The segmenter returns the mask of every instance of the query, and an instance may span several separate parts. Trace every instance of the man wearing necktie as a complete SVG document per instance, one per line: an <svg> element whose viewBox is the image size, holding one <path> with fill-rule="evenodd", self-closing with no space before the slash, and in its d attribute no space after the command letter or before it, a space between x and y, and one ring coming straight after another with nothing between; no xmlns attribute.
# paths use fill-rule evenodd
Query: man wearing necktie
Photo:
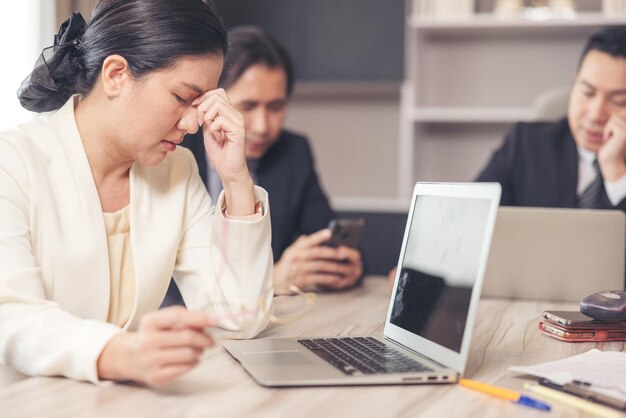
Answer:
<svg viewBox="0 0 626 418"><path fill-rule="evenodd" d="M606 28L592 35L584 48L570 94L567 118L551 123L518 123L511 130L502 146L495 152L487 165L478 177L476 181L495 181L502 185L501 205L522 206L626 210L626 26Z"/></svg>

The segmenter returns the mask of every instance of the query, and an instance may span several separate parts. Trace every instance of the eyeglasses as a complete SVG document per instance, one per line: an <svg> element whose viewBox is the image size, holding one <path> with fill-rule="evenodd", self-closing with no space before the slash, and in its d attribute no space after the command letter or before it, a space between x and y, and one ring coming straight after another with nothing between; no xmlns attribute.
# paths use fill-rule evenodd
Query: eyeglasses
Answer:
<svg viewBox="0 0 626 418"><path fill-rule="evenodd" d="M286 324L299 319L311 310L316 300L316 293L306 292L294 285L288 285L285 289L276 289L275 296L269 301L270 307L263 296L259 297L256 307L252 308L243 305L238 309L233 309L232 303L226 302L228 298L221 292L221 296L215 300L215 294L208 304L208 312L211 317L221 324L222 328L213 328L208 331L213 337L234 339L242 338L242 332L229 330L229 324L232 329L253 327L258 328L265 325L269 322L277 324ZM222 254L221 261L216 270L216 278L218 282L224 277L225 264L224 260L228 260L228 223L223 223L220 231L222 246L221 250ZM218 285L217 290L222 290Z"/></svg>
<svg viewBox="0 0 626 418"><path fill-rule="evenodd" d="M273 302L272 309L270 309L269 321L278 324L284 324L292 322L299 319L311 310L316 300L316 294L312 292L305 292L294 285L289 285L286 292L282 292L278 295L274 297Z"/></svg>
<svg viewBox="0 0 626 418"><path fill-rule="evenodd" d="M268 322L276 324L288 324L301 318L311 310L316 300L316 294L312 292L305 292L296 286L290 284L284 291L280 291L270 302L269 309L263 298L259 298L257 306L253 308L242 306L234 311L232 305L225 302L212 302L209 314L212 318L221 323L224 328L213 328L208 331L212 336L221 339L235 339L242 338L242 332L228 330L229 322L232 321L232 327L257 327Z"/></svg>

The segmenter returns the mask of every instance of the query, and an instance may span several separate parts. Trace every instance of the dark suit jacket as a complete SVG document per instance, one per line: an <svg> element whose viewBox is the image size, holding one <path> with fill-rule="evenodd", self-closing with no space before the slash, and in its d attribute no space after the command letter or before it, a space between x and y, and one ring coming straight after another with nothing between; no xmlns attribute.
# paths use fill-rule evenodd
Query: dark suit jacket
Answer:
<svg viewBox="0 0 626 418"><path fill-rule="evenodd" d="M272 222L272 248L275 262L279 259L284 251L298 236L315 232L326 227L333 216L329 203L320 185L315 170L313 158L307 139L302 136L283 130L278 140L259 161L256 175L258 184L268 192ZM182 145L190 149L196 158L202 179L208 189L207 172L207 160L201 130L197 133L185 136Z"/></svg>
<svg viewBox="0 0 626 418"><path fill-rule="evenodd" d="M504 143L493 155L486 167L478 177L476 181L487 182L499 182L502 187L501 205L516 206L577 208L578 161L579 157L576 145L566 119L554 123L517 123L508 134ZM605 190L602 195L602 204L596 209L619 209L626 212L626 198L616 206L611 205Z"/></svg>

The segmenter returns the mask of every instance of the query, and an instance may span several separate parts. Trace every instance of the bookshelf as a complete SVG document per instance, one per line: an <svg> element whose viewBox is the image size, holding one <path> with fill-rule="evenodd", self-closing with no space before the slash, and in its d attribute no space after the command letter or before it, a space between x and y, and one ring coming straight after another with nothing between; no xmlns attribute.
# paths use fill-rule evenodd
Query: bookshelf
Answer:
<svg viewBox="0 0 626 418"><path fill-rule="evenodd" d="M540 94L549 90L569 86L575 73L581 49L591 33L604 26L626 24L626 17L606 17L598 11L579 12L574 18L557 18L540 21L530 20L522 17L501 18L489 13L478 13L465 17L441 18L418 16L412 8L413 1L408 1L405 34L405 76L401 90L397 198L409 198L415 181L471 181L485 164L493 151L501 142L505 134L515 122L536 120L533 103Z"/></svg>

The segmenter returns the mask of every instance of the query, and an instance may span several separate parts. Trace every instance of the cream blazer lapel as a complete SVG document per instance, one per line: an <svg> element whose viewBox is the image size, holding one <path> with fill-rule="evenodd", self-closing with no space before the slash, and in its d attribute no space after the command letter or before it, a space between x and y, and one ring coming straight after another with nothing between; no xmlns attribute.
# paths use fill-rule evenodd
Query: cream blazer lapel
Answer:
<svg viewBox="0 0 626 418"><path fill-rule="evenodd" d="M185 184L169 174L170 160L166 159L159 168L151 169L134 164L131 170L131 241L135 271L135 307L127 328L136 329L137 322L143 314L158 308L166 293L176 260L177 248L184 228L183 217L173 215L183 213L185 201Z"/></svg>
<svg viewBox="0 0 626 418"><path fill-rule="evenodd" d="M49 272L43 277L53 277L52 293L51 298L61 304L65 310L83 318L106 320L108 312L110 292L110 273L108 259L108 251L104 221L100 202L91 171L78 130L74 115L74 100L69 100L58 112L51 114L50 121L55 130L43 125L34 125L35 132L28 133L31 138L36 138L43 155L47 155L47 170L32 170L38 175L47 175L47 179L32 183L41 194L35 202L41 202L42 208L32 208L43 212L35 219L45 219L44 225L35 225L32 229L36 235L40 226L39 240L35 240L43 266ZM59 237L58 241L50 242L49 237Z"/></svg>

